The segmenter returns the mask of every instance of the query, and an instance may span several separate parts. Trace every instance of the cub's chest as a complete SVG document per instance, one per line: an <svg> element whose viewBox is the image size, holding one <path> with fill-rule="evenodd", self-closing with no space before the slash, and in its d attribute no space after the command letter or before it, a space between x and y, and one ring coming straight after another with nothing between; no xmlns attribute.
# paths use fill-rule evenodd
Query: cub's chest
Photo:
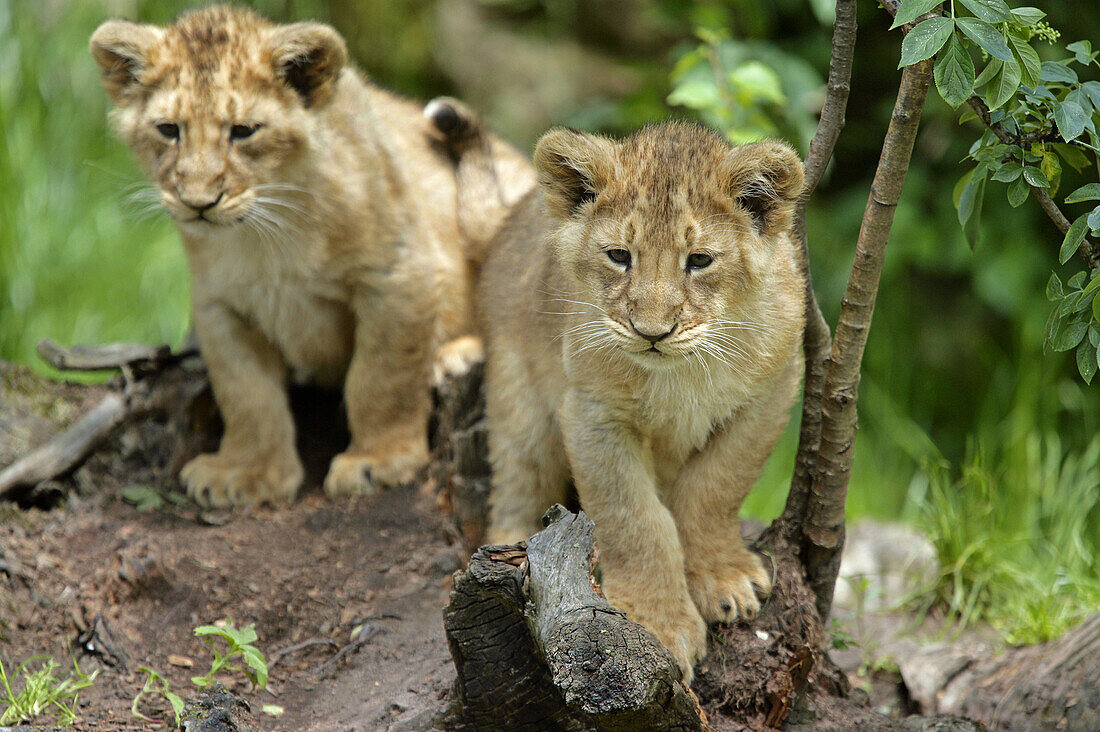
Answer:
<svg viewBox="0 0 1100 732"><path fill-rule="evenodd" d="M341 384L350 361L354 336L354 320L347 303L349 295L345 287L319 267L309 262L278 256L262 256L262 252L257 252L260 256L227 256L206 263L207 267L195 271L193 290L197 301L215 302L237 314L249 327L257 330L271 343L284 359L293 380L300 383L311 382L334 387Z"/></svg>

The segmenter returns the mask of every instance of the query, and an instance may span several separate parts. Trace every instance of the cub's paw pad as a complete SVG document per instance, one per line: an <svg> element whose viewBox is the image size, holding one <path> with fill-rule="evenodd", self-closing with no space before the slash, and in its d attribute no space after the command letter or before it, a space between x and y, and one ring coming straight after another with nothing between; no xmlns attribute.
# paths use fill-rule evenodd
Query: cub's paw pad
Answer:
<svg viewBox="0 0 1100 732"><path fill-rule="evenodd" d="M433 364L432 385L438 387L448 378L456 378L466 374L475 364L484 360L484 352L481 339L473 336L464 336L445 343L437 350Z"/></svg>
<svg viewBox="0 0 1100 732"><path fill-rule="evenodd" d="M356 495L371 495L386 487L397 486L412 481L421 467L427 462L426 452L419 449L410 453L393 455L385 460L357 454L345 453L338 455L333 459L324 482L325 493L332 498Z"/></svg>
<svg viewBox="0 0 1100 732"><path fill-rule="evenodd" d="M301 481L302 473L300 466L290 465L281 471L272 467L260 470L250 466L241 465L216 454L199 455L186 464L180 472L180 480L186 488L188 495L200 505L209 508L223 508L242 505L255 505L267 502L279 502L292 500Z"/></svg>
<svg viewBox="0 0 1100 732"><path fill-rule="evenodd" d="M731 622L740 617L752 620L758 615L760 608L759 597L768 597L772 588L771 575L765 569L761 560L757 555L746 552L724 566L701 570L689 570L687 574L691 594L702 616L709 622Z"/></svg>

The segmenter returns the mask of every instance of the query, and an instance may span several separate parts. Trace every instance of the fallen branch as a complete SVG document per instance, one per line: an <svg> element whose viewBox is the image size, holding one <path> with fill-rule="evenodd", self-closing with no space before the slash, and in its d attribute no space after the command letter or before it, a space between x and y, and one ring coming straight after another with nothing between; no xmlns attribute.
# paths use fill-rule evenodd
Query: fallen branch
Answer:
<svg viewBox="0 0 1100 732"><path fill-rule="evenodd" d="M156 370L162 367L198 353L196 347L190 346L174 352L166 345L151 346L146 344L124 343L115 343L99 345L75 345L65 349L47 338L37 345L37 353L45 362L62 371L92 371L117 370L129 367L135 370Z"/></svg>
<svg viewBox="0 0 1100 732"><path fill-rule="evenodd" d="M670 653L643 627L631 621L599 595L591 575L594 557L593 525L583 514L575 515L558 506L547 512L548 526L525 545L480 548L467 570L456 576L451 599L444 613L446 631L458 675L456 686L457 705L444 722L447 729L703 730L709 728L695 697L681 681L680 672Z"/></svg>
<svg viewBox="0 0 1100 732"><path fill-rule="evenodd" d="M13 500L20 491L33 487L44 481L52 479L73 469L120 424L126 419L130 411L124 394L111 392L87 413L60 433L44 446L21 458L0 472L0 500Z"/></svg>

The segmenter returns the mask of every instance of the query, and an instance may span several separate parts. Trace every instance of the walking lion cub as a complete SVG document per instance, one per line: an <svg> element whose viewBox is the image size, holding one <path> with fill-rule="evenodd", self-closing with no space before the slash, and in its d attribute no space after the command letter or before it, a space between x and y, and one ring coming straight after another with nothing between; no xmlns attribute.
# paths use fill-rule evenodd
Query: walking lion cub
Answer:
<svg viewBox="0 0 1100 732"><path fill-rule="evenodd" d="M91 38L91 51L100 68L117 128L155 184L149 201L165 205L182 235L191 272L194 326L226 428L218 453L199 456L184 466L180 477L195 500L213 506L291 499L304 478L285 386L288 379L343 387L352 441L346 452L334 458L323 486L329 495L357 493L408 480L426 461L432 358L451 366L480 356L480 342L473 336L473 271L456 205L455 162L420 107L371 85L347 64L345 41L329 26L309 22L275 26L245 7L215 6L189 12L166 28L116 20L103 23ZM520 154L497 141L489 141L502 191L514 200L534 186L534 176Z"/></svg>
<svg viewBox="0 0 1100 732"><path fill-rule="evenodd" d="M489 542L510 543L530 537L547 506L565 500L572 479L583 508L595 523L607 600L653 632L671 650L689 681L693 664L705 654L705 622L755 616L772 583L759 558L742 545L737 514L787 420L802 374L803 284L789 232L793 205L804 181L801 161L788 146L773 141L731 148L718 134L692 124L674 123L645 128L622 142L560 129L549 132L538 143L533 159L542 185L519 204L491 246L479 287L487 338L487 404L493 474Z"/></svg>

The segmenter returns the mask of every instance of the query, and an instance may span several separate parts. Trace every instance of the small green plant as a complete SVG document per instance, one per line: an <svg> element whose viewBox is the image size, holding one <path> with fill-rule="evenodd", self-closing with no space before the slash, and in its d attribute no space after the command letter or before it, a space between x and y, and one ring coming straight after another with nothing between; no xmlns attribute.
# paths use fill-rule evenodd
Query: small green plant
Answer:
<svg viewBox="0 0 1100 732"><path fill-rule="evenodd" d="M229 620L219 625L206 625L195 628L193 632L209 646L214 655L214 659L208 672L201 676L193 676L190 681L201 689L213 684L216 676L219 672L243 673L251 682L253 690L266 688L268 677L268 668L263 653L253 645L258 638L253 624L237 630ZM183 698L171 690L170 681L150 667L139 667L139 671L146 674L145 684L132 701L131 711L134 716L146 721L153 721L138 710L140 701L144 696L161 695L171 704L177 726L184 708ZM244 666L230 664L237 656L244 660ZM219 637L226 647L223 652L219 647Z"/></svg>
<svg viewBox="0 0 1100 732"><path fill-rule="evenodd" d="M133 715L145 721L151 722L155 720L141 713L138 708L140 700L145 696L160 695L168 701L172 708L177 726L180 722L180 718L185 705L183 699L177 694L171 691L169 682L156 671L148 667L142 666L137 669L147 675L146 681L142 689L134 698L131 705L131 711Z"/></svg>
<svg viewBox="0 0 1100 732"><path fill-rule="evenodd" d="M214 653L215 658L208 673L204 675L192 677L191 682L203 689L213 683L216 674L222 671L245 673L254 688L266 689L268 670L265 658L260 650L252 645L258 638L253 623L239 630L227 621L222 627L214 625L201 626L194 629L195 635L201 637ZM245 666L230 665L231 661L238 656L244 661ZM226 643L226 651L221 652L216 641L219 638Z"/></svg>
<svg viewBox="0 0 1100 732"><path fill-rule="evenodd" d="M56 714L60 725L69 726L77 720L75 709L80 690L91 686L98 673L84 674L74 660L74 672L64 679L59 678L54 674L60 665L50 657L38 656L27 660L18 666L12 678L8 677L4 664L0 660L0 681L3 685L3 703L5 707L0 717L0 725L33 721L43 715ZM21 675L23 679L23 688L16 694L12 683ZM28 667L36 661L43 661L38 669L33 671Z"/></svg>

